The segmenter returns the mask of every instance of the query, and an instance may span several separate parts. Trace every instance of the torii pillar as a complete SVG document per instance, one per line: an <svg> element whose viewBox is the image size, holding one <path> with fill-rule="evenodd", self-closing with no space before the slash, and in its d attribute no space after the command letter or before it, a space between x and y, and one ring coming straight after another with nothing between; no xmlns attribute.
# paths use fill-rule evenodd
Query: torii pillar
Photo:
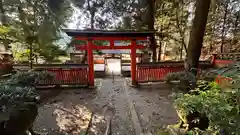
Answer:
<svg viewBox="0 0 240 135"><path fill-rule="evenodd" d="M92 48L93 46L92 39L88 39L87 44L87 59L89 67L89 71L88 69L89 75L88 73L89 77L89 87L94 87L94 67L93 52L93 48Z"/></svg>
<svg viewBox="0 0 240 135"><path fill-rule="evenodd" d="M137 40L133 39L131 41L131 72L132 84L133 86L137 85L136 80L137 79L136 72L136 52L137 46L136 45L136 41Z"/></svg>

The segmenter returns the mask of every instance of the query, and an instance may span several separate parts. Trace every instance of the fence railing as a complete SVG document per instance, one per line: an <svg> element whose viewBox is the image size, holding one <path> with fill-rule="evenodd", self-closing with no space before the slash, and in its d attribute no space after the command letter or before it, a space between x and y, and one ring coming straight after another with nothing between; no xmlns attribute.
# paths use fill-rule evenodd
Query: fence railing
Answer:
<svg viewBox="0 0 240 135"><path fill-rule="evenodd" d="M137 67L137 83L154 82L163 81L164 79L169 73L178 72L184 71L184 62L177 62L174 61L170 62L163 62L152 64L138 64ZM209 62L211 61L201 61L199 64L199 70L212 67L212 64Z"/></svg>
<svg viewBox="0 0 240 135"><path fill-rule="evenodd" d="M240 61L240 53L221 53L217 54L212 54L217 58L215 59L222 60L227 60Z"/></svg>
<svg viewBox="0 0 240 135"><path fill-rule="evenodd" d="M54 79L42 80L38 85L42 86L45 85L88 85L88 65L70 64L40 64L38 65L34 65L34 70L39 71L47 71L55 74L55 78Z"/></svg>
<svg viewBox="0 0 240 135"><path fill-rule="evenodd" d="M237 62L238 61L240 61L240 53L221 53L219 54L213 54L212 63L215 65L213 66L217 68L228 67L230 65L231 65Z"/></svg>

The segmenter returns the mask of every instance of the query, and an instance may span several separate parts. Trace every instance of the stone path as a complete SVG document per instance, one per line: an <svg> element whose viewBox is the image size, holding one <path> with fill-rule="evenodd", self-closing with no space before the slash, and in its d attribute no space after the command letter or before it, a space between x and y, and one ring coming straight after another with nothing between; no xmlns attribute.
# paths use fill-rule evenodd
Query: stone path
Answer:
<svg viewBox="0 0 240 135"><path fill-rule="evenodd" d="M102 87L97 90L97 95L94 100L94 102L100 104L104 105L108 105L112 108L114 112L112 121L113 127L112 125L113 129L112 130L114 131L113 135L134 135L134 128L132 127L131 120L131 113L128 106L127 98L125 94L124 79L115 79L114 84L112 80L113 79L103 79L105 80L101 80L100 87Z"/></svg>
<svg viewBox="0 0 240 135"><path fill-rule="evenodd" d="M135 106L135 110L137 113L141 127L142 127L143 133L147 134L148 133L156 133L158 129L164 129L169 125L174 124L178 122L178 118L175 109L173 108L171 95L172 95L171 89L167 87L164 83L160 84L155 84L144 86L138 89L130 87L128 87L129 95L131 98ZM130 84L130 79L129 82Z"/></svg>
<svg viewBox="0 0 240 135"><path fill-rule="evenodd" d="M97 89L93 90L85 89L67 90L62 92L55 97L48 100L47 103L39 108L39 114L34 127L35 130L43 134L57 135L65 133L74 134L78 134L82 131L86 130L90 118L91 112L95 113L91 130L91 134L96 135L102 135L106 127L106 118L112 118L112 135L137 135L150 133L155 134L159 128L163 128L169 124L173 124L177 122L177 118L175 110L172 107L172 103L170 98L171 92L165 85L154 85L143 87L140 89L136 89L129 86L131 80L123 78L115 78L114 83L110 77L105 79L100 79L96 80Z"/></svg>

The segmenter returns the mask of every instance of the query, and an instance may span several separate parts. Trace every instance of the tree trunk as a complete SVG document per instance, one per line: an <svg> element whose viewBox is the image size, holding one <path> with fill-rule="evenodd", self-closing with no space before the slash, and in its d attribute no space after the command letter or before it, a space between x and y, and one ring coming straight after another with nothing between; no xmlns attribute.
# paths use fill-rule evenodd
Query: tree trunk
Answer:
<svg viewBox="0 0 240 135"><path fill-rule="evenodd" d="M7 21L4 7L3 6L3 0L0 0L0 9L1 17L1 21L2 25L7 25Z"/></svg>
<svg viewBox="0 0 240 135"><path fill-rule="evenodd" d="M204 34L208 16L208 14L210 6L210 1L212 0L197 0L196 6L195 15L193 22L190 38L188 47L187 58L188 70L197 75L197 71L199 60L201 54L201 50L203 41Z"/></svg>
<svg viewBox="0 0 240 135"><path fill-rule="evenodd" d="M210 48L208 54L209 52L209 54L213 52L213 48L215 44L215 39L214 41L215 38L213 37L215 37L214 33L216 29L216 23L213 24L212 33L211 31L212 36L211 34L212 37L212 38L210 42ZM216 13L215 10L213 11L212 20L216 19L217 18L213 15Z"/></svg>
<svg viewBox="0 0 240 135"><path fill-rule="evenodd" d="M163 26L162 22L160 26L160 31L159 42L159 46L158 59L158 63L161 59L162 53L162 47L163 33ZM162 20L161 20L163 23L163 13L164 15L163 11L164 7L165 7L165 4L162 4L161 7L161 16Z"/></svg>
<svg viewBox="0 0 240 135"><path fill-rule="evenodd" d="M85 63L87 60L87 51L85 51L84 55L81 61L81 64L85 64Z"/></svg>
<svg viewBox="0 0 240 135"><path fill-rule="evenodd" d="M91 29L94 29L94 23L95 21L94 20L95 14L96 13L91 11Z"/></svg>
<svg viewBox="0 0 240 135"><path fill-rule="evenodd" d="M87 0L87 9L90 15L90 26L91 30L94 30L95 26L94 28L95 19L94 21L95 18L95 15L96 11L94 10L94 6L93 4L91 8L90 1L91 0ZM81 64L85 64L88 58L87 57L88 54L87 49L84 54L83 58L81 62Z"/></svg>
<svg viewBox="0 0 240 135"><path fill-rule="evenodd" d="M240 13L237 13L236 15L236 19L234 25L233 38L230 42L230 52L231 54L233 50L233 46L234 44L235 46L238 41L237 37L238 29L239 22L240 18Z"/></svg>
<svg viewBox="0 0 240 135"><path fill-rule="evenodd" d="M123 25L124 29L127 29L128 30L132 28L132 24L131 17L130 16L127 16L123 17Z"/></svg>
<svg viewBox="0 0 240 135"><path fill-rule="evenodd" d="M184 59L183 58L183 44L181 44L181 46L180 51L181 49L180 54L180 60Z"/></svg>
<svg viewBox="0 0 240 135"><path fill-rule="evenodd" d="M148 6L148 10L149 14L148 12L149 17L148 24L148 29L150 30L154 30L155 18L155 1L157 0L149 0ZM150 47L152 51L152 58L153 62L156 62L157 52L156 54L157 45L156 40L154 35L153 38L152 36L150 40L151 42L151 47Z"/></svg>
<svg viewBox="0 0 240 135"><path fill-rule="evenodd" d="M180 26L182 25L179 20L179 10L180 12L179 5L181 3L177 2L179 3L175 3L177 4L176 17L176 22L179 34L180 34L181 45L180 50L180 60L184 59L183 58L183 47L187 53L187 45L185 43L185 33L182 27ZM182 13L183 14L183 5L181 8L181 11ZM184 4L182 0L181 5L182 5ZM184 16L182 15L182 17Z"/></svg>
<svg viewBox="0 0 240 135"><path fill-rule="evenodd" d="M158 62L162 61L161 60L162 52L162 41L160 41L159 49L158 56Z"/></svg>
<svg viewBox="0 0 240 135"><path fill-rule="evenodd" d="M163 56L162 60L165 60L166 53L166 49L167 47L166 42L164 42L163 49L163 54L162 52Z"/></svg>
<svg viewBox="0 0 240 135"><path fill-rule="evenodd" d="M223 19L222 30L221 43L221 52L222 54L224 50L223 45L224 47L225 37L225 28L227 16L229 3L228 4L228 0L227 3L225 5L224 15Z"/></svg>
<svg viewBox="0 0 240 135"><path fill-rule="evenodd" d="M90 15L90 25L91 29L95 29L94 28L95 19L94 21L96 11L93 9L95 8L93 4L91 8L90 1L91 0L87 0L87 9Z"/></svg>
<svg viewBox="0 0 240 135"><path fill-rule="evenodd" d="M1 20L0 20L3 26L7 26L7 22L6 13L5 8L4 10L3 0L0 0L0 14ZM8 37L4 36L3 43L3 49L4 51L8 50L8 43L7 38Z"/></svg>

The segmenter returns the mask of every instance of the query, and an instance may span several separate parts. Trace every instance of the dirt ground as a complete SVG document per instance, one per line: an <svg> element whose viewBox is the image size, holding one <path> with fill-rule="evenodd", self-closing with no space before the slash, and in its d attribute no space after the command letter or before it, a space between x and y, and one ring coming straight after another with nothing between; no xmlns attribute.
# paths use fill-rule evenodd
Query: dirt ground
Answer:
<svg viewBox="0 0 240 135"><path fill-rule="evenodd" d="M43 135L77 134L78 135L87 129L91 116L92 112L94 113L90 130L92 135L102 135L105 131L108 119L111 119L111 123L112 135L135 135L138 133L149 133L156 134L157 129L166 127L167 125L176 123L178 119L175 111L172 107L172 102L170 96L172 91L164 84L152 85L144 86L139 89L133 88L129 86L131 80L124 78L115 78L114 83L111 78L107 79L97 79L96 82L97 89L80 89L62 90L64 91L56 90L54 92L45 91L41 92L41 95L48 95L46 102L39 107L39 114L34 125L34 130Z"/></svg>

